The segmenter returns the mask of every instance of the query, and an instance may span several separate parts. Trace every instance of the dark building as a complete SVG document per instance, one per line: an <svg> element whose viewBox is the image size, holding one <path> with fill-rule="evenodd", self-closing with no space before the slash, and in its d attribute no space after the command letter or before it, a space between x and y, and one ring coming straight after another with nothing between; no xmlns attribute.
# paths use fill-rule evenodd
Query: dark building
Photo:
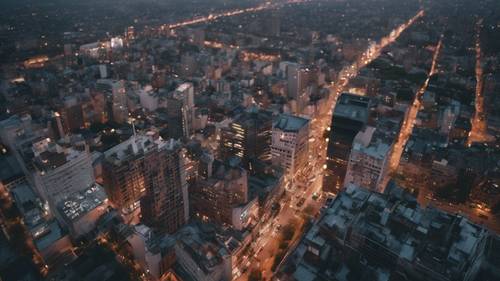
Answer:
<svg viewBox="0 0 500 281"><path fill-rule="evenodd" d="M241 159L246 166L250 159L258 159L264 161L270 161L271 157L270 144L271 146L272 124L272 113L263 110L252 109L237 116L228 128L224 128L221 132L221 158L226 159L235 156Z"/></svg>
<svg viewBox="0 0 500 281"><path fill-rule="evenodd" d="M152 133L146 135L137 135L105 152L103 164L103 178L104 186L112 203L123 211L128 212L132 211L140 206L142 216L145 223L161 232L173 233L187 221L188 213L187 184L183 168L183 162L178 143L172 140L166 141Z"/></svg>
<svg viewBox="0 0 500 281"><path fill-rule="evenodd" d="M113 147L104 153L103 168L103 183L109 198L114 205L123 211L128 212L136 209L139 205L139 199L143 196L145 188L144 185L144 156L138 147L142 148L144 143L149 140L142 137L132 138Z"/></svg>
<svg viewBox="0 0 500 281"><path fill-rule="evenodd" d="M248 179L247 171L239 166L239 162L238 158L231 158L227 163L222 163L218 161L214 163L214 175L206 180L201 180L194 185L190 190L190 200L192 212L197 216L215 223L232 225L236 229L242 229L248 222L249 213L248 209L251 209L251 204L249 204Z"/></svg>
<svg viewBox="0 0 500 281"><path fill-rule="evenodd" d="M145 195L141 200L141 211L144 223L162 232L173 233L186 223L188 215L187 203L187 184L183 168L183 162L180 149L180 145L172 140L158 145L157 149L151 150L145 153L144 162Z"/></svg>
<svg viewBox="0 0 500 281"><path fill-rule="evenodd" d="M369 107L370 99L366 97L345 93L343 93L338 99L333 113L329 135L329 140L327 150L327 159L326 163L327 167L325 173L323 184L324 191L337 193L341 189L347 169L348 162L354 138L367 122L369 114Z"/></svg>
<svg viewBox="0 0 500 281"><path fill-rule="evenodd" d="M176 139L182 139L184 135L185 127L183 120L183 114L182 110L183 106L182 101L171 97L167 98L167 111L168 121L167 130L169 137Z"/></svg>

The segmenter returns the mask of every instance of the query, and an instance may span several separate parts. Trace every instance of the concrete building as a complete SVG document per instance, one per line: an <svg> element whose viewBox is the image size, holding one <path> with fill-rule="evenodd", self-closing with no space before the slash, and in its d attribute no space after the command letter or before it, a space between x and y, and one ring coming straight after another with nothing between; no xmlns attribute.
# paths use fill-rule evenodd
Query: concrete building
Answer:
<svg viewBox="0 0 500 281"><path fill-rule="evenodd" d="M238 158L233 158L230 162L222 163L218 162L214 164L214 175L206 180L199 181L190 191L190 203L192 211L195 215L203 219L222 224L230 225L239 230L245 228L250 223L252 215L256 212L256 200L249 200L248 181L248 176L246 170L238 166L239 161L232 161Z"/></svg>
<svg viewBox="0 0 500 281"><path fill-rule="evenodd" d="M103 181L110 200L117 207L128 214L140 206L145 222L161 231L172 232L185 223L189 215L188 206L187 186L178 144L174 140L166 141L151 131L146 134L134 135L128 140L112 148L104 153L103 168Z"/></svg>
<svg viewBox="0 0 500 281"><path fill-rule="evenodd" d="M152 86L151 85L147 85L140 90L138 94L140 99L140 103L142 107L149 111L153 112L154 111L158 108L159 104L159 94L153 90Z"/></svg>
<svg viewBox="0 0 500 281"><path fill-rule="evenodd" d="M92 186L95 182L91 155L86 148L79 150L72 147L64 147L47 138L33 143L32 148L34 155L33 160L33 180L37 193L41 196L43 200L47 201L52 210L56 210L57 204L67 196L76 193L81 192Z"/></svg>
<svg viewBox="0 0 500 281"><path fill-rule="evenodd" d="M103 188L96 183L95 185L82 192L70 195L58 204L56 212L56 216L59 220L69 231L72 238L77 239L93 231L100 217L108 211L108 200L105 192Z"/></svg>
<svg viewBox="0 0 500 281"><path fill-rule="evenodd" d="M112 85L112 105L113 121L119 124L122 124L128 121L128 117L127 96L124 81L114 81Z"/></svg>
<svg viewBox="0 0 500 281"><path fill-rule="evenodd" d="M127 236L126 239L131 248L134 259L143 269L147 273L150 280L161 280L162 276L168 272L175 262L175 252L173 249L173 245L176 241L174 237L155 235L152 229L142 224L133 226Z"/></svg>
<svg viewBox="0 0 500 281"><path fill-rule="evenodd" d="M365 126L356 136L353 142L353 146L349 158L347 170L344 185L351 184L382 192L385 187L381 187L381 182L388 166L387 162L392 144L387 142L381 136L377 136L377 130L375 127Z"/></svg>
<svg viewBox="0 0 500 281"><path fill-rule="evenodd" d="M152 143L149 137L144 135L140 135L132 137L125 141L115 146L104 152L102 164L102 171L103 185L107 193L109 198L113 205L119 209L128 213L134 210L140 206L140 199L145 192L145 188L143 151Z"/></svg>
<svg viewBox="0 0 500 281"><path fill-rule="evenodd" d="M181 149L180 144L172 139L167 142L155 139L156 147L144 153L144 174L145 194L141 201L141 208L142 218L145 223L160 232L173 233L186 223L189 217L189 209L186 178L183 158L181 155Z"/></svg>
<svg viewBox="0 0 500 281"><path fill-rule="evenodd" d="M73 247L67 231L59 224L57 220L53 218L49 218L47 211L43 208L42 204L28 184L21 184L11 190L14 201L23 218L23 222L27 230L28 235L30 235L34 246L39 255L42 259L44 263L50 267L58 265L62 262L69 262L74 256L72 251Z"/></svg>
<svg viewBox="0 0 500 281"><path fill-rule="evenodd" d="M168 128L169 137L177 139L188 138L193 134L193 122L195 110L194 105L194 86L190 83L183 83L173 92L168 95L167 100Z"/></svg>
<svg viewBox="0 0 500 281"><path fill-rule="evenodd" d="M270 151L272 127L272 114L273 113L266 111L253 108L237 116L231 123L228 128L221 128L221 143L220 147L221 157L224 159L228 159L234 156L240 158L245 165L252 159L258 159L264 161L271 161L271 151Z"/></svg>
<svg viewBox="0 0 500 281"><path fill-rule="evenodd" d="M136 225L127 230L126 239L134 256L134 260L140 265L147 274L150 280L183 280L206 281L227 281L232 280L233 244L232 237L229 237L214 225L202 223L193 223L182 227L177 233L170 235L159 235L155 233L148 227L144 225ZM167 279L173 276L177 279Z"/></svg>
<svg viewBox="0 0 500 281"><path fill-rule="evenodd" d="M357 134L364 126L368 120L370 99L369 98L352 94L344 93L339 97L333 112L328 144L327 151L327 157L325 174L323 184L323 190L329 192L337 193L342 188L347 170L348 163L353 141Z"/></svg>
<svg viewBox="0 0 500 281"><path fill-rule="evenodd" d="M460 215L446 213L437 209L420 207L415 198L406 193L401 189L391 184L383 195L354 185L349 185L327 207L318 221L312 226L296 249L289 262L294 267L291 280L345 280L346 275L355 280L392 280L404 277L404 280L431 281L474 280L484 260L486 243L491 234L484 228L469 221Z"/></svg>
<svg viewBox="0 0 500 281"><path fill-rule="evenodd" d="M282 114L273 122L271 151L273 164L282 167L285 171L291 175L293 175L307 164L308 156L309 121L308 119L286 114Z"/></svg>

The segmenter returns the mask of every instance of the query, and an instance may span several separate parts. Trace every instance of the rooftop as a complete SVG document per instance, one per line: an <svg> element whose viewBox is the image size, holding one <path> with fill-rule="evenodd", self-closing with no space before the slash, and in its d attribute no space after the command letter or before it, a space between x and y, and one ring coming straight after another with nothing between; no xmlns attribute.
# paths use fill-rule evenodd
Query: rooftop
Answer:
<svg viewBox="0 0 500 281"><path fill-rule="evenodd" d="M390 149L390 144L384 142L383 138L378 138L376 132L376 128L369 126L367 126L357 134L354 140L353 145L353 149L364 153L378 159L384 159L388 153Z"/></svg>
<svg viewBox="0 0 500 281"><path fill-rule="evenodd" d="M107 201L107 197L105 192L103 188L97 184L93 186L80 193L74 194L71 195L64 200L60 202L58 207L65 218L71 221L75 220L99 206L100 206Z"/></svg>
<svg viewBox="0 0 500 281"><path fill-rule="evenodd" d="M309 123L309 120L301 117L287 114L281 114L273 123L273 127L279 129L283 131L292 132L296 132L298 131Z"/></svg>
<svg viewBox="0 0 500 281"><path fill-rule="evenodd" d="M366 97L348 93L343 93L339 97L334 110L334 116L338 117L342 117L358 121L366 122L368 118L368 114L369 114L368 110L370 99Z"/></svg>
<svg viewBox="0 0 500 281"><path fill-rule="evenodd" d="M109 161L118 164L131 158L137 155L141 155L145 152L155 149L159 150L164 148L169 149L173 149L178 143L172 139L170 141L166 141L159 137L155 138L154 132L149 132L147 133L133 136L127 140L115 146L104 152L104 158Z"/></svg>
<svg viewBox="0 0 500 281"><path fill-rule="evenodd" d="M331 248L346 249L341 245L347 245L360 252L362 259L366 261L365 267L371 267L384 272L392 272L390 260L382 264L375 262L382 257L392 257L406 260L405 266L419 269L423 268L434 275L442 276L444 280L451 280L468 272L471 268L471 261L475 260L482 252L483 243L490 235L486 229L474 224L467 219L459 215L451 214L432 208L422 208L416 202L415 198L403 192L397 192L397 187L388 188L388 194L381 194L350 184L339 194L323 213L317 223L313 225L307 233L295 252L298 257L294 262L296 270L293 276L309 276L312 272L317 279L340 274L324 270L330 262ZM370 245L377 248L375 252L367 251L358 241L369 241ZM337 267L337 271L341 271L342 265ZM337 258L341 264L343 258ZM335 255L342 256L342 252Z"/></svg>

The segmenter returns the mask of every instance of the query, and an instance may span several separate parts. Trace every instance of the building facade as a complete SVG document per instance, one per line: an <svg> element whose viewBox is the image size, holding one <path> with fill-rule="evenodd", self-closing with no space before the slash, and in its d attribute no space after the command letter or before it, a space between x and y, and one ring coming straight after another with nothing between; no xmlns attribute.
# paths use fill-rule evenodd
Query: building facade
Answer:
<svg viewBox="0 0 500 281"><path fill-rule="evenodd" d="M381 182L388 166L387 165L387 161L391 148L391 144L387 143L382 139L377 137L376 127L366 126L356 136L353 142L353 147L350 154L344 185L351 183L352 184L381 192L383 192L384 187L381 186Z"/></svg>
<svg viewBox="0 0 500 281"><path fill-rule="evenodd" d="M301 117L285 114L283 114L276 119L273 123L272 134L272 143L271 147L272 159L272 163L281 167L288 173L292 175L302 167L307 164L308 152L309 120Z"/></svg>
<svg viewBox="0 0 500 281"><path fill-rule="evenodd" d="M326 167L323 185L323 190L329 192L337 193L343 185L354 138L368 121L369 107L369 98L351 94L343 93L338 99L333 113L328 142Z"/></svg>
<svg viewBox="0 0 500 281"><path fill-rule="evenodd" d="M153 149L145 153L144 162L145 195L141 200L141 212L143 220L146 224L162 232L173 233L186 223L189 215L188 208L187 185L180 145L172 139L168 142L158 143L157 149Z"/></svg>
<svg viewBox="0 0 500 281"><path fill-rule="evenodd" d="M270 146L271 144L272 116L271 112L262 110L252 109L251 110L243 113L235 118L228 128L221 129L221 155L222 159L228 159L234 156L240 158L246 165L250 159L258 159L264 161L269 161L271 158Z"/></svg>

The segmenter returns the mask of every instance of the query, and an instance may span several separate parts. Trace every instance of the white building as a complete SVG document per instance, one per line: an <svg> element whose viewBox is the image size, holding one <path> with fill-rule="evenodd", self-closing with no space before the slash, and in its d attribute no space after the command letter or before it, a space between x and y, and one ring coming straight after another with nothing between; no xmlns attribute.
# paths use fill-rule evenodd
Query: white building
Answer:
<svg viewBox="0 0 500 281"><path fill-rule="evenodd" d="M179 101L181 105L181 109L183 128L183 133L185 137L189 137L193 132L193 122L195 110L194 105L194 87L192 83L183 83L174 91L173 95L173 99Z"/></svg>
<svg viewBox="0 0 500 281"><path fill-rule="evenodd" d="M353 147L350 154L344 185L345 186L350 183L356 185L381 192L383 192L384 187L379 186L388 166L387 163L388 155L391 149L391 145L387 144L383 139L376 136L376 128L369 126L367 126L357 134L353 142Z"/></svg>
<svg viewBox="0 0 500 281"><path fill-rule="evenodd" d="M63 147L53 142L49 139L44 139L33 144L33 151L35 156L33 160L33 176L35 187L40 196L49 203L49 206L54 210L58 202L66 197L75 193L84 191L93 185L95 181L92 164L92 159L90 153L86 150L81 151L70 147Z"/></svg>
<svg viewBox="0 0 500 281"><path fill-rule="evenodd" d="M61 223L65 224L70 233L73 238L78 238L93 231L100 217L108 211L108 200L105 191L100 185L96 184L82 192L75 193L69 196L62 201L58 203L57 216Z"/></svg>
<svg viewBox="0 0 500 281"><path fill-rule="evenodd" d="M140 90L138 94L140 99L140 103L142 107L149 111L154 111L158 108L159 102L159 97L158 93L154 91L151 85L147 85L142 89Z"/></svg>
<svg viewBox="0 0 500 281"><path fill-rule="evenodd" d="M132 227L132 233L126 238L131 247L134 258L139 265L148 273L150 278L154 280L159 280L162 274L161 265L162 256L160 252L155 251L156 241L158 238L153 235L153 231L148 227L144 225L136 225Z"/></svg>
<svg viewBox="0 0 500 281"><path fill-rule="evenodd" d="M112 84L112 94L113 108L112 106L113 119L116 123L123 124L128 120L128 115L127 96L124 81L114 81Z"/></svg>
<svg viewBox="0 0 500 281"><path fill-rule="evenodd" d="M304 166L307 162L309 127L309 120L301 117L286 114L282 114L273 122L271 151L273 164L283 167L289 174L293 175Z"/></svg>

